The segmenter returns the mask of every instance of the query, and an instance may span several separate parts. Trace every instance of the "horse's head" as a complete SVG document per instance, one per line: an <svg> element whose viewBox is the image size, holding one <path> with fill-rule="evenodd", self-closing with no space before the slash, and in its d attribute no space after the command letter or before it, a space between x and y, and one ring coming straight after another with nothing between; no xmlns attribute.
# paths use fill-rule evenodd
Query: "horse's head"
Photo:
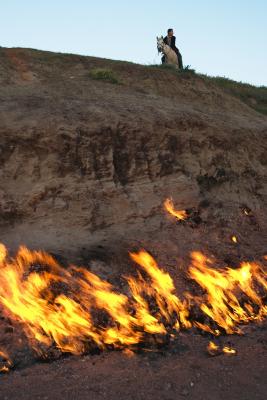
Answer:
<svg viewBox="0 0 267 400"><path fill-rule="evenodd" d="M163 36L159 36L161 37L157 37L157 46L158 52L162 52L163 51L164 43L165 45L164 41Z"/></svg>

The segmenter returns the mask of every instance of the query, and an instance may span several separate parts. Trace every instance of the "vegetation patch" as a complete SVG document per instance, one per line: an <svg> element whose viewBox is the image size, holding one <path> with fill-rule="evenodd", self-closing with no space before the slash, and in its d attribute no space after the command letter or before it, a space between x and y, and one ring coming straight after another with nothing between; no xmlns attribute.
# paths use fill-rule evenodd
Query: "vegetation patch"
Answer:
<svg viewBox="0 0 267 400"><path fill-rule="evenodd" d="M189 79L195 77L201 78L207 83L211 83L218 87L219 87L229 94L237 98L258 112L267 115L267 86L255 86L247 83L239 82L223 77L216 76L214 77L203 74L198 73L189 65L186 66L181 70L176 69L173 65L165 64L159 64L157 65L150 65L147 67L161 69L170 71L178 77L186 78Z"/></svg>
<svg viewBox="0 0 267 400"><path fill-rule="evenodd" d="M113 71L110 69L97 68L90 71L89 76L93 79L98 80L102 80L110 83L117 84L119 83L119 80Z"/></svg>
<svg viewBox="0 0 267 400"><path fill-rule="evenodd" d="M252 108L261 113L267 115L267 86L262 86L258 87L253 85L241 82L237 82L233 80L229 79L225 77L213 77L205 75L200 75L205 81L214 83L215 85L220 87L227 92L232 95L238 98Z"/></svg>

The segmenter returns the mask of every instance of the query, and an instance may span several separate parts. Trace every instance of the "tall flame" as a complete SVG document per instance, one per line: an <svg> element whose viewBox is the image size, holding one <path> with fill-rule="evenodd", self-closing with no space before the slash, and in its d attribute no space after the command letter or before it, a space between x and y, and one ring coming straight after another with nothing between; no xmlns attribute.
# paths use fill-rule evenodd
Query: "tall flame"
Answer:
<svg viewBox="0 0 267 400"><path fill-rule="evenodd" d="M202 297L186 293L182 298L177 296L173 280L168 273L163 270L149 253L144 250L129 255L136 264L138 269L136 275L125 278L129 286L128 295L118 292L111 284L84 268L72 265L67 269L62 266L50 255L41 251L32 251L22 246L14 258L10 258L4 245L0 245L0 307L5 315L11 319L20 322L33 348L40 354L48 346L55 345L63 352L78 354L84 353L92 347L104 348L108 346L120 348L130 348L135 345L146 341L149 335L166 335L171 332L196 327L219 336L220 332L239 333L241 329L239 324L261 320L266 316L267 308L263 301L267 291L266 274L258 263L242 263L238 269L214 269L210 260L200 252L192 252L192 262L189 269L189 275L204 291ZM198 307L208 320L204 323L192 318L192 307ZM238 299L241 292L243 300Z"/></svg>
<svg viewBox="0 0 267 400"><path fill-rule="evenodd" d="M192 252L192 264L189 269L189 276L193 279L205 290L206 296L200 302L200 308L206 315L228 334L239 333L240 331L239 324L257 320L262 320L267 313L267 307L258 293L259 290L266 292L267 288L266 278L266 274L257 263L253 263L243 262L239 269L234 269L228 268L224 270L216 270L210 267L211 261L201 253L197 252ZM212 333L216 334L219 332L212 330L210 326L195 322L195 326ZM235 294L238 292L244 293L246 300L242 305Z"/></svg>

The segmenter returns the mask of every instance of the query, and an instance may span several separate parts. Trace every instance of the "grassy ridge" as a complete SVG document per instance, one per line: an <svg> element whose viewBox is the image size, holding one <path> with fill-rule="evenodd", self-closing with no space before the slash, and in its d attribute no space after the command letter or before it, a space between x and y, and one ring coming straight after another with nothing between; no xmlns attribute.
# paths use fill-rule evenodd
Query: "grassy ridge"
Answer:
<svg viewBox="0 0 267 400"><path fill-rule="evenodd" d="M17 48L12 50L17 50L17 57L21 57L27 61L31 60L37 63L56 68L62 67L62 71L72 67L75 62L88 66L88 75L91 79L104 81L109 83L118 84L123 84L120 78L120 71L130 66L135 66L140 69L144 68L163 69L169 73L175 74L177 78L181 77L191 79L197 78L221 88L230 95L234 96L258 112L267 115L267 86L262 86L258 87L250 84L239 82L223 77L214 77L197 73L187 65L183 71L179 71L169 65L142 65L124 61L105 59L101 59L94 57L88 57L80 55L59 53L30 49ZM6 67L6 49L0 47L0 71L1 69L1 59L2 61L2 69ZM89 61L91 65L88 65Z"/></svg>
<svg viewBox="0 0 267 400"><path fill-rule="evenodd" d="M200 75L204 79L212 82L230 94L238 98L252 108L261 113L267 115L267 86L262 86L258 87L245 83L239 82L223 77L212 77L204 75Z"/></svg>
<svg viewBox="0 0 267 400"><path fill-rule="evenodd" d="M183 71L179 71L173 68L173 66L165 64L166 65L154 65L148 66L154 68L158 68L170 71L178 75L192 77L196 76L201 78L207 82L210 82L217 86L221 88L226 92L238 98L246 104L260 113L267 115L267 86L254 86L250 84L239 82L223 77L216 76L214 77L203 74L196 73L194 69L190 69L188 65Z"/></svg>

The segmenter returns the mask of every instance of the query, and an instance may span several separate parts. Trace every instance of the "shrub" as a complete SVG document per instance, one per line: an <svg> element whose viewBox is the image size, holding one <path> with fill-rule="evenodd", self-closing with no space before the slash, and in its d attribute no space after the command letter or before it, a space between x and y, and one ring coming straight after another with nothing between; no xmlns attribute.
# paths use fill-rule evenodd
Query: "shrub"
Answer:
<svg viewBox="0 0 267 400"><path fill-rule="evenodd" d="M194 74L196 73L195 69L191 68L191 65L188 65L184 66L184 67L182 71L183 72L188 72Z"/></svg>

